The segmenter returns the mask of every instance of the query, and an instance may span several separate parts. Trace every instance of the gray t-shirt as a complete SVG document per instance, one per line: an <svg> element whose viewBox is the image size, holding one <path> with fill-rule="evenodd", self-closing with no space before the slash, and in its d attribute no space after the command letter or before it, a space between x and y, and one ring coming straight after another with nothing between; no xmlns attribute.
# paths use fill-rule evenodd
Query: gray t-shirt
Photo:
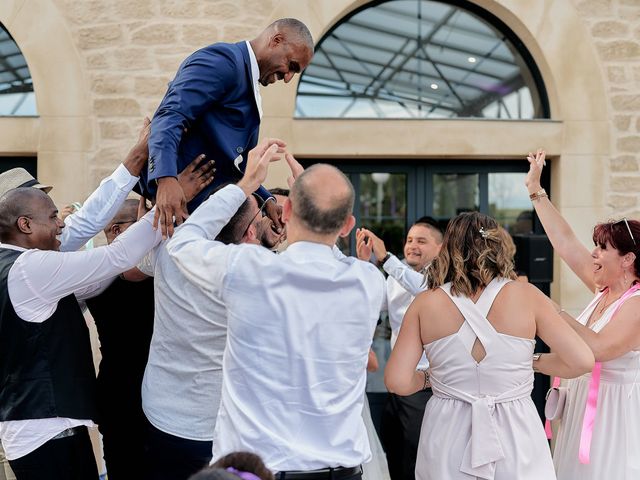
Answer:
<svg viewBox="0 0 640 480"><path fill-rule="evenodd" d="M165 241L152 250L139 267L144 273L154 276L155 308L154 330L150 348L149 358L142 385L142 407L150 423L163 432L186 439L204 441L212 441L220 399L222 384L222 361L227 335L227 313L224 305L204 293L205 285L196 285L185 278L167 252Z"/></svg>

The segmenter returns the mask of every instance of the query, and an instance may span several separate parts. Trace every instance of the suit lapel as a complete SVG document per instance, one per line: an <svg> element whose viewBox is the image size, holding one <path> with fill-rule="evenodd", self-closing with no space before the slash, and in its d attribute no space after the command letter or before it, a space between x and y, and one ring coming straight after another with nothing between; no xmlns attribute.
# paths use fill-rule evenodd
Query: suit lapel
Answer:
<svg viewBox="0 0 640 480"><path fill-rule="evenodd" d="M238 45L242 53L244 62L245 72L249 86L249 88L253 93L254 102L260 118L262 116L262 112L261 99L259 93L254 85L254 80L252 76L252 72L250 56L246 43L244 42L238 42L237 46Z"/></svg>

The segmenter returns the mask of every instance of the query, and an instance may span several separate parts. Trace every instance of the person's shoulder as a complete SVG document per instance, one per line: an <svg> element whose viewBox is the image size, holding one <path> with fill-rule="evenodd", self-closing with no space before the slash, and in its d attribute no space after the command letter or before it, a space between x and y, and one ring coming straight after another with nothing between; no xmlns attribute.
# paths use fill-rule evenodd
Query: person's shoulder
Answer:
<svg viewBox="0 0 640 480"><path fill-rule="evenodd" d="M243 62L243 53L239 44L218 42L204 47L192 53L185 61L183 65L184 66L204 61L219 63L226 63L230 65L235 65Z"/></svg>

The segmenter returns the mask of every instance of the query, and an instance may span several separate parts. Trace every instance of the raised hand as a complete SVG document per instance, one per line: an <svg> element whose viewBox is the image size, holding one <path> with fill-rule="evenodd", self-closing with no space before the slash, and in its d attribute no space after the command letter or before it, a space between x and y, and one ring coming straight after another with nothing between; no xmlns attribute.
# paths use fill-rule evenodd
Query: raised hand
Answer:
<svg viewBox="0 0 640 480"><path fill-rule="evenodd" d="M205 161L205 155L201 154L194 159L178 176L178 181L184 192L188 204L194 197L214 181L215 167L214 169L215 160Z"/></svg>
<svg viewBox="0 0 640 480"><path fill-rule="evenodd" d="M525 179L525 184L530 194L531 193L535 193L541 189L540 179L543 167L546 165L545 157L546 153L543 149L538 149L535 154L530 152L527 157L530 167Z"/></svg>
<svg viewBox="0 0 640 480"><path fill-rule="evenodd" d="M179 226L188 217L185 194L176 177L163 177L158 179L158 190L156 196L156 208L153 225L156 230L159 224L162 232L162 239L173 236L174 226L174 220Z"/></svg>
<svg viewBox="0 0 640 480"><path fill-rule="evenodd" d="M358 259L365 261L370 261L371 256L372 252L372 243L370 238L367 234L367 230L359 227L356 231L356 254Z"/></svg>
<svg viewBox="0 0 640 480"><path fill-rule="evenodd" d="M247 196L252 194L262 183L266 178L268 171L269 164L273 161L281 160L280 154L284 152L285 142L275 138L269 138L264 140L249 152L244 175L237 185L242 188Z"/></svg>

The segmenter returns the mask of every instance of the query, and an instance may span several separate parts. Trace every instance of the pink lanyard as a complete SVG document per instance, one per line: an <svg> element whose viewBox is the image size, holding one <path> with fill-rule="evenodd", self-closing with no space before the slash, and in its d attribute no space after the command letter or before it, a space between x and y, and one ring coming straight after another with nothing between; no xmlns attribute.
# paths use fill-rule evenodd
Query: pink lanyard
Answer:
<svg viewBox="0 0 640 480"><path fill-rule="evenodd" d="M597 411L597 405L602 363L597 361L594 366L589 384L588 394L583 419L579 450L579 459L582 464L590 464L590 448ZM612 313L610 321L627 298L631 296L636 291L640 289L640 284L635 284L622 295L618 304Z"/></svg>
<svg viewBox="0 0 640 480"><path fill-rule="evenodd" d="M592 371L592 375L589 384L587 400L584 413L580 440L579 453L579 459L582 464L590 464L590 449L597 410L597 404L600 380L601 369L602 365L601 362L596 362ZM627 298L640 289L640 284L635 284L622 295L616 307L611 316L611 319ZM545 431L548 439L552 439L552 433L550 421L546 419L545 424ZM561 379L558 377L554 377L552 388L559 388ZM601 298L602 294L593 302L596 303Z"/></svg>

